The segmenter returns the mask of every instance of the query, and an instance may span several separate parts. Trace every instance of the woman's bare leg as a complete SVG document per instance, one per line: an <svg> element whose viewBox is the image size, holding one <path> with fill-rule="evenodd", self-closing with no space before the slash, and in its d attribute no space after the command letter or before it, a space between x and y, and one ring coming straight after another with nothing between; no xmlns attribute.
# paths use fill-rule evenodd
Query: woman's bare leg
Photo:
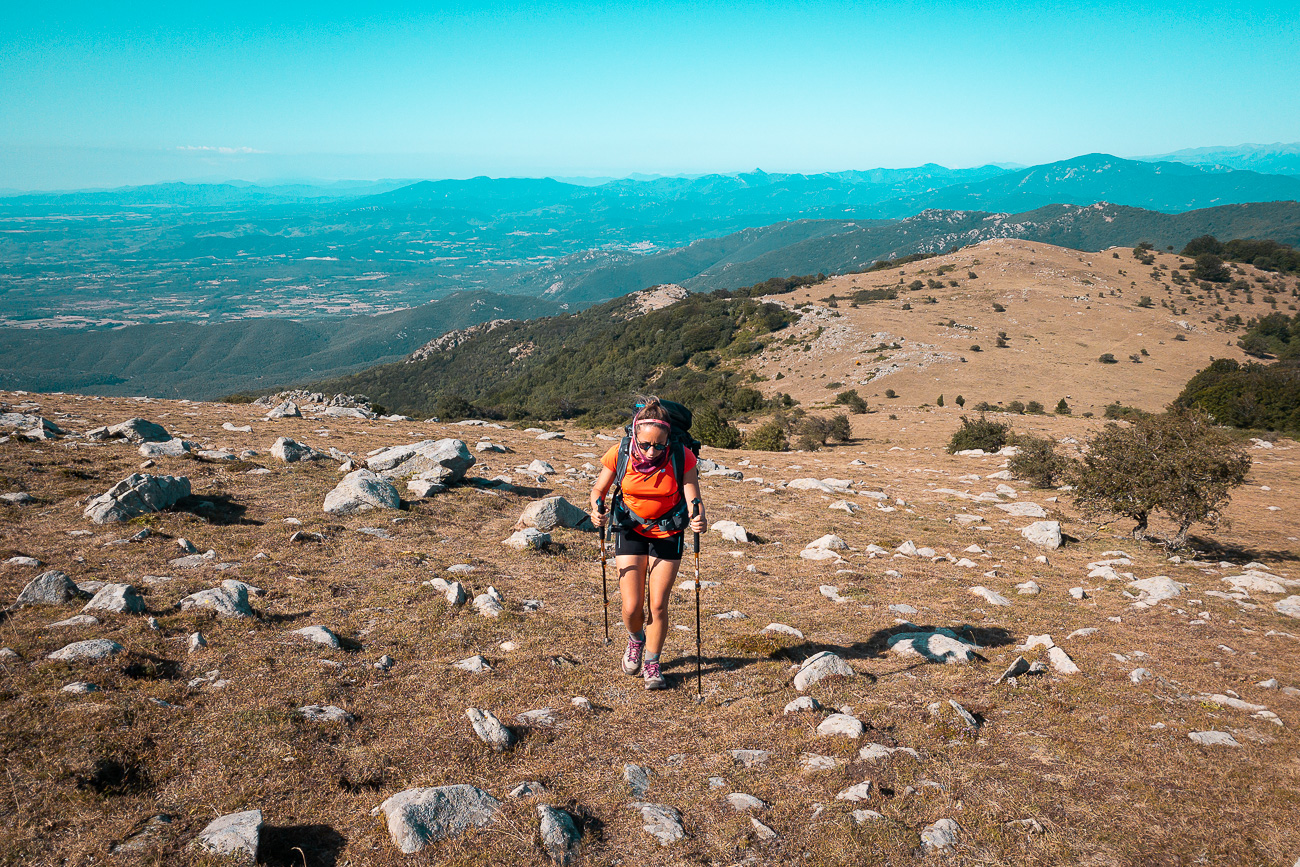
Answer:
<svg viewBox="0 0 1300 867"><path fill-rule="evenodd" d="M670 594L680 567L680 560L661 560L656 558L650 561L649 566L650 616L646 624L646 654L651 657L656 657L660 654L665 643L668 626L667 614Z"/></svg>
<svg viewBox="0 0 1300 867"><path fill-rule="evenodd" d="M645 615L644 601L648 555L617 555L615 562L618 573L623 623L631 635L637 633L649 625Z"/></svg>

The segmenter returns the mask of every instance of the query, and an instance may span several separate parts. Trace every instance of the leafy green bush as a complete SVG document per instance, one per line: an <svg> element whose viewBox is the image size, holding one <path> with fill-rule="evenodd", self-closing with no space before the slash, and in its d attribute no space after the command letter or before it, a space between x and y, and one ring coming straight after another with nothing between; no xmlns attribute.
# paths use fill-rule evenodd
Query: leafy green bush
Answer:
<svg viewBox="0 0 1300 867"><path fill-rule="evenodd" d="M1267 365L1252 362L1241 364L1232 359L1218 359L1194 375L1174 402L1174 407L1185 408L1196 407L1211 415L1218 423L1243 428L1283 431L1300 431L1300 359L1292 359Z"/></svg>
<svg viewBox="0 0 1300 867"><path fill-rule="evenodd" d="M1243 483L1252 463L1249 456L1202 411L1178 409L1161 415L1147 415L1125 428L1111 423L1088 442L1084 458L1073 466L1069 475L1075 490L1075 503L1090 514L1118 515L1136 521L1132 533L1135 539L1145 539L1151 514L1164 513L1176 526L1175 534L1165 541L1174 548L1184 546L1190 526L1201 522L1213 527L1220 521L1221 508L1230 500L1230 489Z"/></svg>
<svg viewBox="0 0 1300 867"><path fill-rule="evenodd" d="M1291 318L1280 312L1275 312L1261 318L1250 320L1247 332L1238 341L1238 346L1250 355L1262 358L1273 356L1284 359L1300 358L1300 312Z"/></svg>
<svg viewBox="0 0 1300 867"><path fill-rule="evenodd" d="M1014 436L1018 453L1008 460L1008 469L1014 477L1027 481L1039 488L1054 488L1064 476L1069 467L1069 461L1056 452L1056 445L1053 440L1033 435L1022 434Z"/></svg>
<svg viewBox="0 0 1300 867"><path fill-rule="evenodd" d="M884 392L885 397L889 399L893 399L897 397L897 394L894 389L890 388Z"/></svg>
<svg viewBox="0 0 1300 867"><path fill-rule="evenodd" d="M692 432L703 444L719 448L731 449L740 448L743 443L743 437L738 428L732 424L711 404L696 408L693 412Z"/></svg>
<svg viewBox="0 0 1300 867"><path fill-rule="evenodd" d="M1070 415L1072 411L1065 398L1063 396L1059 401L1054 410L1057 415Z"/></svg>
<svg viewBox="0 0 1300 867"><path fill-rule="evenodd" d="M745 436L744 444L747 449L765 451L787 451L789 447L786 435L784 421L778 417L774 417Z"/></svg>
<svg viewBox="0 0 1300 867"><path fill-rule="evenodd" d="M1118 361L1112 353L1105 353L1098 357L1098 361L1104 364L1114 364Z"/></svg>
<svg viewBox="0 0 1300 867"><path fill-rule="evenodd" d="M1028 414L1044 414L1044 408L1043 404L1035 400L1030 400L1025 406L1025 412Z"/></svg>
<svg viewBox="0 0 1300 867"><path fill-rule="evenodd" d="M1132 407L1126 406L1117 402L1114 402L1106 406L1103 416L1107 419L1114 420L1120 420L1135 421L1149 416L1151 413Z"/></svg>
<svg viewBox="0 0 1300 867"><path fill-rule="evenodd" d="M851 389L837 394L835 403L838 405L846 405L854 414L863 414L867 412L868 407L867 403L858 393L856 389Z"/></svg>
<svg viewBox="0 0 1300 867"><path fill-rule="evenodd" d="M828 438L842 443L846 443L852 441L852 434L851 425L846 415L842 414L838 414L828 419Z"/></svg>
<svg viewBox="0 0 1300 867"><path fill-rule="evenodd" d="M1018 400L1013 400L1008 402L1005 408L1005 411L1020 414L1024 414L1026 410L1026 405L1022 402Z"/></svg>
<svg viewBox="0 0 1300 867"><path fill-rule="evenodd" d="M829 423L825 420L815 416L805 416L794 425L795 444L797 448L806 451L816 451L825 445L830 435Z"/></svg>
<svg viewBox="0 0 1300 867"><path fill-rule="evenodd" d="M981 449L987 452L995 452L1006 446L1011 436L1010 424L989 420L982 414L973 421L961 415L961 425L951 437L947 447L949 453L973 449Z"/></svg>

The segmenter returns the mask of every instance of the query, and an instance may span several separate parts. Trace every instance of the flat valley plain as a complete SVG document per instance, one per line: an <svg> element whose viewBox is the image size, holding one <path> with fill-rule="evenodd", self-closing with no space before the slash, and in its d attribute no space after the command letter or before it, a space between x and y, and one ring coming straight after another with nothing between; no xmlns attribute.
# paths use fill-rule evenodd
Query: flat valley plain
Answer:
<svg viewBox="0 0 1300 867"><path fill-rule="evenodd" d="M1005 457L948 455L943 448L963 411L901 402L852 419L854 441L807 454L703 450L745 478L704 480L710 521L735 520L760 540L741 544L702 536L703 622L703 700L696 701L693 591L675 590L664 666L672 689L652 694L617 669L624 636L611 586L612 646L602 645L601 573L595 533L556 529L549 551L517 552L501 545L528 502L555 492L583 505L591 481L581 475L611 444L588 430L545 441L522 429L315 417L264 421L255 406L3 393L11 408L43 414L73 434L140 415L195 443L258 453L236 462L160 457L151 472L188 476L195 495L175 509L119 525L94 526L82 514L86 501L140 468L136 446L79 439L0 443L0 491L28 491L34 503L0 506L0 559L35 557L42 567L0 565L0 595L9 602L43 569L61 569L77 581L129 582L145 594L146 615L97 614L96 626L51 627L80 606L16 608L0 625L0 643L18 653L0 666L0 738L6 766L0 789L0 862L16 864L220 864L185 847L217 815L262 809L262 863L287 865L546 864L537 842L537 803L566 808L584 828L575 864L754 864L1291 865L1300 854L1300 637L1300 623L1273 610L1280 594L1230 592L1249 563L1287 581L1297 579L1297 443L1285 438L1251 448L1253 471L1226 511L1232 525L1198 535L1196 556L1131 540L1128 522L1086 523L1065 493L998 479ZM284 465L267 454L280 435L352 455L429 438L491 439L512 451L480 454L471 477L510 476L510 486L463 484L395 510L332 518L320 506L340 477L336 460ZM472 783L503 801L494 824L402 856L373 808L402 789ZM945 666L891 653L889 636L919 627L950 627L976 639L982 659ZM263 589L253 619L222 620L176 607L180 599L230 577ZM812 686L822 711L782 712L796 696L792 668L821 649L839 653L856 673ZM1178 597L1137 608L1124 580L1089 578L1090 564L1109 559L1139 580L1164 575L1187 586ZM1029 636L1049 634L1081 670L994 682L1017 656L1048 661L1045 649L1016 650ZM1060 550L1037 549L1017 531L1027 523L997 505L1039 503L1068 536ZM507 610L494 620L448 604L427 580L458 577L472 597L495 586ZM1017 427L1080 443L1103 424L1099 418L1006 416ZM114 661L74 665L45 659L68 642L103 637L126 647ZM679 809L687 836L666 847L647 834L635 801ZM514 748L496 753L475 738L465 712L489 709L520 736ZM926 851L919 834L944 817L958 823L957 844L945 854ZM817 726L837 708L865 724L862 737L819 736ZM160 812L175 818L139 850L110 852ZM846 541L840 560L808 561L799 552L827 533ZM175 568L179 537L217 555L207 566ZM829 494L782 485L796 478L851 480L853 492ZM340 635L344 647L329 651L290 632L317 623ZM1072 388L1098 405L1114 392L1076 366ZM308 722L297 710L310 704L341 706L353 723ZM636 797L622 778L628 763L649 770L649 793ZM1201 746L1188 736L1205 730L1229 733L1239 746ZM738 765L730 750L769 750L765 765ZM542 782L545 794L513 799L508 793L525 780ZM480 653L493 670L469 674L453 664ZM859 754L868 744L915 749L869 760ZM517 722L521 712L551 708L551 726ZM740 814L725 799L739 791L764 805ZM823 390L804 374L763 386ZM540 480L520 470L539 458L557 470ZM866 801L841 801L836 795L870 780ZM97 683L99 691L77 696L60 690L74 680ZM1011 601L998 607L970 591L980 585ZM936 556L892 556L908 540ZM951 699L976 716L973 728L948 711ZM1276 719L1224 703L1227 698L1266 708ZM294 531L322 533L323 542L291 543ZM804 638L763 631L772 622L794 627ZM208 646L189 654L186 640L198 630ZM805 770L807 755L825 756L824 770ZM1042 592L1020 596L1015 585L1033 580ZM859 506L853 513L828 508L841 499ZM115 544L148 527L146 540ZM751 817L776 833L763 840ZM690 557L679 581L695 577Z"/></svg>

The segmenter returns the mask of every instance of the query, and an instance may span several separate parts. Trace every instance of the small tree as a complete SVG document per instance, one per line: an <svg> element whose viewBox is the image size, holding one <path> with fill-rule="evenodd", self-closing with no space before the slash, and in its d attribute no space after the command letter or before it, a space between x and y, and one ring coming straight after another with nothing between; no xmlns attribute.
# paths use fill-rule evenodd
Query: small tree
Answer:
<svg viewBox="0 0 1300 867"><path fill-rule="evenodd" d="M1114 364L1118 361L1112 353L1103 353L1098 360L1104 364Z"/></svg>
<svg viewBox="0 0 1300 867"><path fill-rule="evenodd" d="M944 397L941 393L936 400L936 404L938 407L942 407L945 405L944 401Z"/></svg>
<svg viewBox="0 0 1300 867"><path fill-rule="evenodd" d="M893 399L897 397L897 394L894 389L890 388L885 390L885 397L889 399Z"/></svg>
<svg viewBox="0 0 1300 867"><path fill-rule="evenodd" d="M693 412L692 431L702 443L713 447L731 449L740 448L743 443L742 433L722 415L714 406L707 404Z"/></svg>
<svg viewBox="0 0 1300 867"><path fill-rule="evenodd" d="M966 401L963 396L959 394L955 399L955 402L959 408L964 407Z"/></svg>
<svg viewBox="0 0 1300 867"><path fill-rule="evenodd" d="M764 451L788 451L788 442L786 437L784 420L774 417L748 434L745 438L745 446L750 449Z"/></svg>
<svg viewBox="0 0 1300 867"><path fill-rule="evenodd" d="M1068 470L1070 463L1067 459L1057 453L1055 442L1049 439L1032 435L1017 435L1014 440L1019 452L1008 461L1008 469L1014 477L1028 481L1037 487L1044 488L1055 487Z"/></svg>
<svg viewBox="0 0 1300 867"><path fill-rule="evenodd" d="M1029 414L1044 414L1044 408L1043 404L1035 400L1030 400L1025 407L1025 412Z"/></svg>
<svg viewBox="0 0 1300 867"><path fill-rule="evenodd" d="M954 432L947 447L949 453L972 449L981 449L987 452L996 452L1006 445L1011 435L1011 429L1009 424L989 420L982 414L973 422L965 416L961 416L961 426Z"/></svg>
<svg viewBox="0 0 1300 867"><path fill-rule="evenodd" d="M830 426L827 421L815 416L808 415L801 419L795 426L796 446L800 449L807 451L819 450L826 443L830 436Z"/></svg>
<svg viewBox="0 0 1300 867"><path fill-rule="evenodd" d="M1055 408L1055 413L1059 415L1070 415L1072 411L1065 398L1061 398Z"/></svg>
<svg viewBox="0 0 1300 867"><path fill-rule="evenodd" d="M1072 467L1070 474L1078 506L1092 514L1118 515L1134 520L1133 537L1144 540L1151 514L1161 512L1177 526L1174 535L1165 542L1172 547L1183 547L1190 526L1199 522L1214 527L1221 522L1221 508L1230 501L1230 489L1243 483L1252 463L1248 454L1212 423L1209 416L1198 410L1180 410L1139 418L1126 428L1111 423L1088 442L1085 456Z"/></svg>
<svg viewBox="0 0 1300 867"><path fill-rule="evenodd" d="M842 414L838 414L829 419L828 424L828 438L843 443L851 442L852 437L851 425L846 415Z"/></svg>
<svg viewBox="0 0 1300 867"><path fill-rule="evenodd" d="M858 393L856 389L852 389L838 393L836 397L836 404L841 405L846 405L853 414L862 414L866 413L868 408L867 403Z"/></svg>

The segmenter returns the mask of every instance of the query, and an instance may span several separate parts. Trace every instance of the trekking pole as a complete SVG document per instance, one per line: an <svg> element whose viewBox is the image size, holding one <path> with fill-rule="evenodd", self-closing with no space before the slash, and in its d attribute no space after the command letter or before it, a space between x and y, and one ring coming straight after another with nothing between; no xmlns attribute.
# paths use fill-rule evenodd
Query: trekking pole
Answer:
<svg viewBox="0 0 1300 867"><path fill-rule="evenodd" d="M604 607L604 643L607 647L610 643L609 632L608 603L606 537L607 527L603 521L599 527L600 553L602 569L602 591ZM599 507L598 511L603 516L605 512L603 498L598 501Z"/></svg>
<svg viewBox="0 0 1300 867"><path fill-rule="evenodd" d="M697 698L702 698L701 641L701 612L699 564L700 550L700 542L699 533L692 534L695 559L695 574L696 642L697 646L696 659L697 685Z"/></svg>

